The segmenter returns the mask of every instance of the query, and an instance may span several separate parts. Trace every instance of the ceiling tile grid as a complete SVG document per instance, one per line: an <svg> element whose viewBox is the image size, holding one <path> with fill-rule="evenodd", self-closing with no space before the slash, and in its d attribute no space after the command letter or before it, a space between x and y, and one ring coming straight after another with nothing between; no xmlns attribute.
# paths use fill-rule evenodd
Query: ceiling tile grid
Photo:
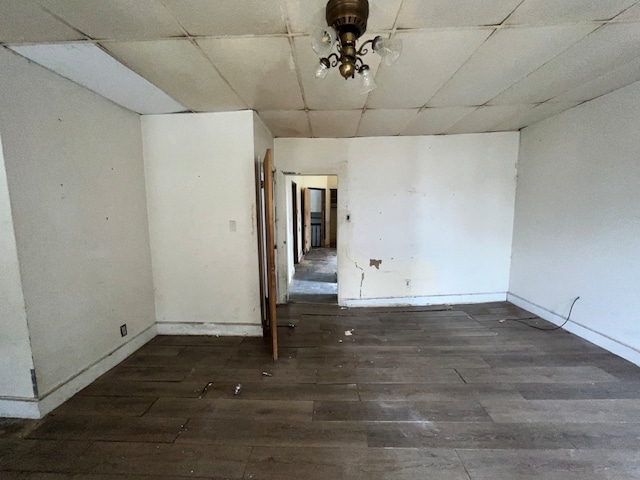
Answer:
<svg viewBox="0 0 640 480"><path fill-rule="evenodd" d="M179 24L163 4L155 0L137 0L133 3L129 0L38 0L41 6L90 37L97 40L137 40L167 38L182 36L183 32Z"/></svg>
<svg viewBox="0 0 640 480"><path fill-rule="evenodd" d="M638 0L598 0L594 1L576 0L525 0L504 23L508 24L551 25L565 23L600 21L606 21L612 19L634 4Z"/></svg>
<svg viewBox="0 0 640 480"><path fill-rule="evenodd" d="M640 50L640 29L636 23L620 23L605 25L594 31L524 79L517 83L489 103L497 105L503 105L519 103L540 103L553 98L584 83L592 80L612 69L625 63L634 60Z"/></svg>
<svg viewBox="0 0 640 480"><path fill-rule="evenodd" d="M509 28L498 31L489 38L461 68L455 73L445 85L429 102L428 106L446 106L451 105L478 106L483 105L543 65L597 28L596 24L575 24L577 25L525 28Z"/></svg>
<svg viewBox="0 0 640 480"><path fill-rule="evenodd" d="M221 38L198 39L197 43L222 75L235 89L251 109L294 110L305 108L303 102L290 43L286 37L227 37Z"/></svg>
<svg viewBox="0 0 640 480"><path fill-rule="evenodd" d="M275 137L285 137L306 138L311 137L311 131L308 117L306 111L284 110L275 111L271 110L263 110L258 112L259 116L270 130Z"/></svg>
<svg viewBox="0 0 640 480"><path fill-rule="evenodd" d="M486 40L494 30L486 27L485 29L466 29L408 32L403 32L396 35L403 41L403 52L397 62L390 67L380 69L377 76L378 88L371 93L367 106L373 108L422 108L428 101Z"/></svg>
<svg viewBox="0 0 640 480"><path fill-rule="evenodd" d="M83 40L87 37L71 26L61 22L33 1L17 0L0 0L0 43L45 43Z"/></svg>
<svg viewBox="0 0 640 480"><path fill-rule="evenodd" d="M415 119L419 111L418 109L390 110L373 110L369 109L364 112L359 125L357 136L363 137L384 136L396 136L400 134L411 121Z"/></svg>
<svg viewBox="0 0 640 480"><path fill-rule="evenodd" d="M403 130L400 134L409 136L430 135L440 135L446 132L463 118L475 111L479 107L475 107L453 106L455 107L428 108L422 109L418 114Z"/></svg>
<svg viewBox="0 0 640 480"><path fill-rule="evenodd" d="M105 44L105 48L118 60L164 91L187 108L197 112L237 110L248 108L246 104L212 65L203 53L190 40L163 40L161 41L127 42L118 42Z"/></svg>
<svg viewBox="0 0 640 480"><path fill-rule="evenodd" d="M640 0L371 0L367 32L358 44L379 35L400 38L405 45L400 60L390 67L381 64L379 57L371 52L366 58L379 87L368 95L360 95L358 81L344 79L333 69L323 81L314 78L318 60L310 46L310 34L325 23L325 0L0 0L0 43L20 52L23 45L40 45L49 57L34 60L139 113L169 113L183 108L197 112L255 109L276 136L314 137L410 135L431 135L519 129L640 79ZM54 45L80 41L100 48L59 49ZM101 76L120 89L117 96L112 85L101 89ZM124 66L108 64L104 51Z"/></svg>

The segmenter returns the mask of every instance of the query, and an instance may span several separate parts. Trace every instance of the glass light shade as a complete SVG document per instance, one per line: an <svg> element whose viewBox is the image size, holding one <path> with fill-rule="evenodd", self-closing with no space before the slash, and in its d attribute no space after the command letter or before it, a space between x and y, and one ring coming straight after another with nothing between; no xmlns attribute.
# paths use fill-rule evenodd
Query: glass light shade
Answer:
<svg viewBox="0 0 640 480"><path fill-rule="evenodd" d="M315 77L318 79L324 79L327 75L329 71L329 66L325 63L321 61L320 61L315 72Z"/></svg>
<svg viewBox="0 0 640 480"><path fill-rule="evenodd" d="M373 45L374 52L381 56L384 62L388 66L390 66L397 61L402 51L402 42L399 38L390 39L386 39L378 37Z"/></svg>
<svg viewBox="0 0 640 480"><path fill-rule="evenodd" d="M363 94L367 94L378 87L369 68L367 67L362 69L360 73L360 84L361 82L360 93Z"/></svg>
<svg viewBox="0 0 640 480"><path fill-rule="evenodd" d="M331 52L337 40L337 32L333 27L328 26L324 27L320 27L313 32L311 39L312 47L315 53L322 57L328 56Z"/></svg>

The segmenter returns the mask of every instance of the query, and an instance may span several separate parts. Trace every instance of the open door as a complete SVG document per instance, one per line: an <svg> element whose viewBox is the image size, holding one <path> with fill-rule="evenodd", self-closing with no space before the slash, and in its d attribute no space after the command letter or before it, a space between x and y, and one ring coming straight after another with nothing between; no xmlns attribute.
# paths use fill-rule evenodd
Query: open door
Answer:
<svg viewBox="0 0 640 480"><path fill-rule="evenodd" d="M303 204L303 253L306 254L310 251L312 246L311 227L311 190L308 188L304 188L302 192Z"/></svg>
<svg viewBox="0 0 640 480"><path fill-rule="evenodd" d="M276 361L278 357L277 326L276 307L276 274L275 251L275 223L274 206L273 183L273 161L271 149L268 149L265 156L264 165L264 187L265 209L266 245L267 283L268 309L269 332L271 337L272 345L273 360Z"/></svg>

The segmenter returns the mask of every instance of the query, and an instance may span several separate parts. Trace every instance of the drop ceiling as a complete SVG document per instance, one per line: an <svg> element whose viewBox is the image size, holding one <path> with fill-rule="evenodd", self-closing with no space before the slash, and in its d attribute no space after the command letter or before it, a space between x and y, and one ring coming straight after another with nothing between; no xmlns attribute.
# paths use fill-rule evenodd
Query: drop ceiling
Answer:
<svg viewBox="0 0 640 480"><path fill-rule="evenodd" d="M640 0L369 0L371 9L365 40L377 35L402 38L404 52L395 65L387 68L371 53L367 58L379 87L368 95L359 95L357 82L343 80L335 70L323 81L313 77L317 59L310 46L310 32L323 24L325 0L0 0L0 44L138 113L210 112L255 109L276 137L336 137L414 135L514 131L636 81L640 80Z"/></svg>

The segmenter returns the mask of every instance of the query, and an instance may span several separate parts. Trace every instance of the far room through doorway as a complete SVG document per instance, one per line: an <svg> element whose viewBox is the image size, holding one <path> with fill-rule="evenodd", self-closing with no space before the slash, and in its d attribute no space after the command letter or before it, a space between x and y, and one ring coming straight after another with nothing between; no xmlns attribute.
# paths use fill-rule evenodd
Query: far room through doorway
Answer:
<svg viewBox="0 0 640 480"><path fill-rule="evenodd" d="M288 192L290 196L289 208L287 213L290 243L289 257L293 259L294 271L289 284L289 301L295 303L316 303L337 304L337 191L337 176L333 175L290 175L291 187Z"/></svg>

